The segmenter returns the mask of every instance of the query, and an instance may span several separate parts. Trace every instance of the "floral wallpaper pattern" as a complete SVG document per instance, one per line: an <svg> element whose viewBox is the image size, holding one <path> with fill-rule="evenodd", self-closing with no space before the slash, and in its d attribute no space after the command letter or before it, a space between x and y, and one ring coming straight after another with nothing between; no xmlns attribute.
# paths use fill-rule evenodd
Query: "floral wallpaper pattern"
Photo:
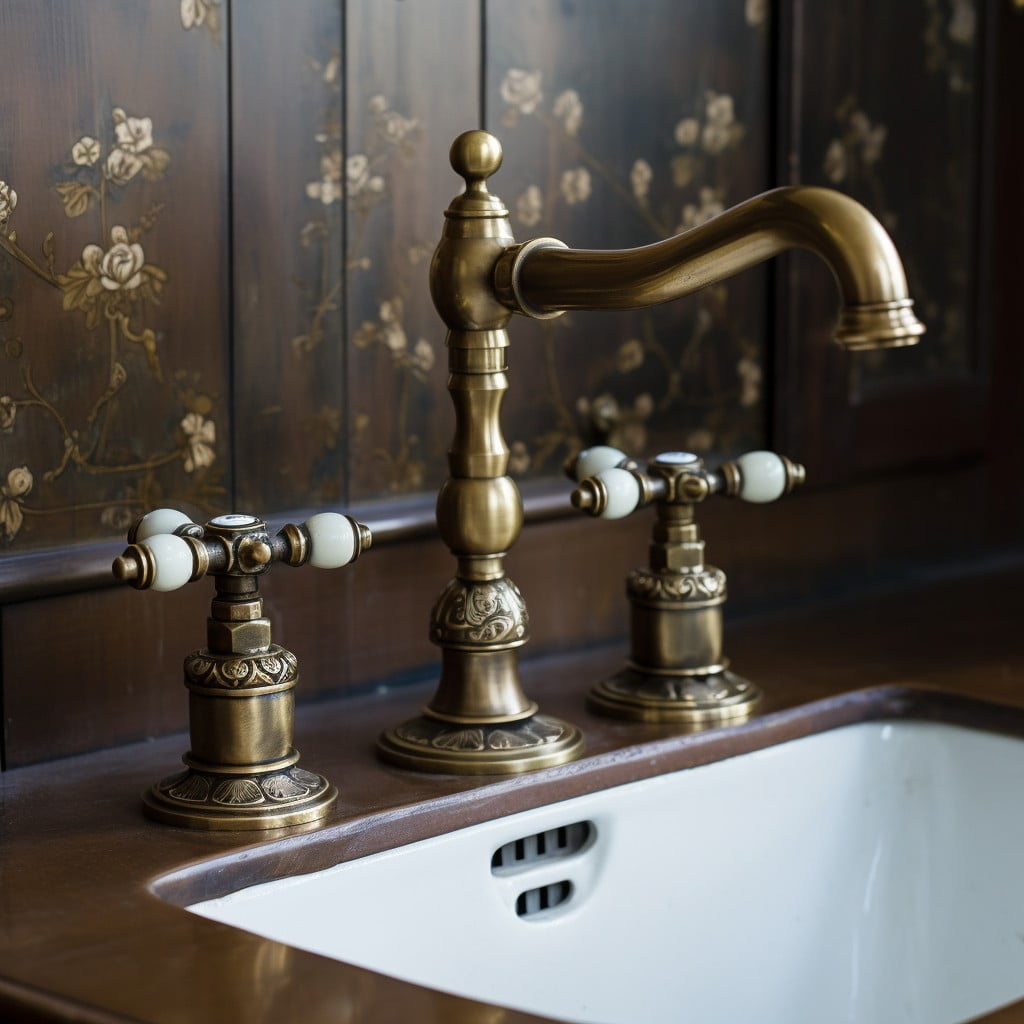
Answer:
<svg viewBox="0 0 1024 1024"><path fill-rule="evenodd" d="M626 79L618 91L574 79L563 52L547 42L560 28L567 37L600 31L599 22L621 17L621 7L605 3L564 12L554 5L539 5L540 32L525 32L515 48L535 62L506 68L496 80L495 130L503 142L507 167L522 183L506 195L506 177L494 178L494 188L509 203L518 240L549 233L574 246L604 248L645 244L694 228L766 185L766 169L758 149L762 126L751 135L745 118L751 114L763 123L766 98L753 61L747 78L712 67L668 78L656 104L646 98L651 85L640 73ZM511 473L522 477L556 474L567 455L590 443L605 442L642 456L660 448L729 451L759 443L762 435L763 344L757 319L738 314L738 305L751 306L750 281L737 285L729 281L669 307L631 314L572 314L540 324L512 323L513 360L522 359L532 380L534 401L525 409L510 392ZM731 15L710 14L713 35L744 34L744 44L764 56L763 8L749 3ZM617 22L623 60L645 47L655 64L671 39L633 38L633 29ZM633 112L630 134L610 135L607 125L628 110ZM657 4L647 15L654 26L675 16ZM685 67L691 43L685 43L674 59ZM732 89L744 81L748 92L739 104ZM585 224L578 217L586 210L593 220Z"/></svg>
<svg viewBox="0 0 1024 1024"><path fill-rule="evenodd" d="M260 401L262 444L279 434L282 454L257 495L271 504L375 499L434 489L443 478L452 414L445 388L443 329L427 297L427 270L446 202L458 186L444 158L453 135L482 121L501 138L506 160L492 187L507 202L517 239L552 234L580 248L639 246L700 225L774 181L769 159L771 22L776 8L764 0L586 0L488 3L482 26L476 0L438 0L429 6L358 0L321 17L311 0L304 25L344 23L344 39L295 32L289 74L299 100L266 107L260 126L232 124L227 110L208 144L232 133L288 153L288 207L259 280L235 281L235 297L288 293L290 310L267 341L288 384ZM168 337L166 314L228 290L219 276L184 288L178 225L193 218L182 197L212 190L201 152L182 148L205 97L187 97L187 115L139 100L97 75L76 127L60 137L52 175L29 179L0 162L0 548L23 551L67 532L80 539L114 537L146 507L171 501L200 512L230 505L231 470L247 431L230 418L226 399L246 381L212 374L201 356L215 350L229 375L234 337L207 321L193 338ZM873 0L860 6L804 5L806 51L799 151L791 156L803 179L847 190L877 213L896 238L930 336L911 359L872 355L857 365L865 388L958 373L968 363L973 207L963 199L976 191L980 10L975 0L915 0L899 8ZM771 360L767 278L754 271L657 310L617 314L573 314L541 323L514 319L504 423L512 474L529 479L557 475L564 457L582 445L604 440L639 455L678 446L721 455L764 443L770 410ZM168 0L158 10L177 47L215 62L222 79L245 34L226 46L227 20L288 18L287 5ZM46 354L24 317L28 281L60 325ZM232 172L273 205L277 185L252 158ZM457 43L483 50L471 74L450 59ZM892 53L901 53L900 83L894 86ZM274 24L262 24L259 39L274 38Z"/></svg>
<svg viewBox="0 0 1024 1024"><path fill-rule="evenodd" d="M205 29L216 43L220 44L221 20L220 0L180 0L180 18L182 26L185 30L200 28Z"/></svg>
<svg viewBox="0 0 1024 1024"><path fill-rule="evenodd" d="M866 353L853 369L858 388L885 389L901 377L948 376L965 371L970 359L967 325L970 304L974 211L971 201L978 162L975 78L978 73L978 15L974 0L921 0L899 20L888 19L876 4L862 12L866 27L883 53L897 52L920 72L905 78L901 103L894 103L890 80L865 73L865 55L834 71L834 106L808 111L808 146L819 146L820 164L813 151L806 153L807 177L849 193L872 209L893 236L903 260L915 306L928 328L926 342L910 353ZM822 13L811 11L810 32L818 31ZM915 115L914 110L930 110L927 119ZM931 130L920 130L926 120Z"/></svg>
<svg viewBox="0 0 1024 1024"><path fill-rule="evenodd" d="M62 308L69 316L69 331L76 320L86 332L102 332L106 339L106 359L76 382L75 402L50 396L61 389L55 383L35 379L32 345L9 340L5 354L17 365L20 387L0 396L0 429L8 438L5 451L15 450L33 434L47 429L52 439L49 463L2 467L7 482L0 488L0 544L14 542L28 517L92 510L98 517L98 532L120 532L168 490L180 500L204 509L222 488L214 467L216 431L211 398L167 380L160 356L157 332L147 323L150 310L160 304L168 276L162 268L146 260L143 240L158 225L164 205L157 202L138 212L131 223L112 223L112 208L138 180L160 183L172 157L154 138L152 119L112 108L110 137L104 140L82 135L70 148L61 179L53 185L67 218L92 217L98 242L89 242L68 269L59 271L56 231L47 232L35 257L19 237L15 222L19 196L10 183L0 181L0 247L24 269L60 291ZM144 364L145 372L161 385L164 399L180 408L176 437L168 437L164 449L139 456L114 439L122 427L118 398L127 391ZM100 500L63 506L54 496L54 484L67 473L105 479ZM77 405L85 394L91 396L85 416L75 416L63 406ZM143 356L143 364L128 357L133 349Z"/></svg>

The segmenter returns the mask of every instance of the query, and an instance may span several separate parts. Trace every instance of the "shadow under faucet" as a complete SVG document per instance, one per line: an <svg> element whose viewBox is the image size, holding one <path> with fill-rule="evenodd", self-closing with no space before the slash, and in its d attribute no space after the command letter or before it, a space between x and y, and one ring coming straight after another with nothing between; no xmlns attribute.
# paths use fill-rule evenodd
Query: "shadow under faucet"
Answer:
<svg viewBox="0 0 1024 1024"><path fill-rule="evenodd" d="M438 688L422 715L385 732L377 744L382 757L406 767L429 771L474 774L519 772L566 762L582 753L583 736L577 727L542 714L523 691L518 672L518 649L528 639L528 616L523 596L504 572L504 556L520 534L523 519L521 495L507 473L509 450L501 431L500 409L507 386L507 324L514 312L533 318L555 317L568 310L624 310L655 305L707 287L794 247L815 252L832 270L844 302L834 336L847 348L861 349L915 344L925 328L913 313L902 264L890 237L874 216L852 198L828 189L803 186L783 187L761 194L678 236L640 248L620 251L572 250L556 239L541 238L516 245L503 201L489 192L486 180L499 169L503 153L496 137L480 130L462 133L451 146L450 161L467 186L446 209L444 231L430 267L431 294L448 331L450 390L455 408L455 433L449 452L450 477L441 487L437 504L438 532L457 559L456 573L434 607L430 638L442 648L442 673Z"/></svg>

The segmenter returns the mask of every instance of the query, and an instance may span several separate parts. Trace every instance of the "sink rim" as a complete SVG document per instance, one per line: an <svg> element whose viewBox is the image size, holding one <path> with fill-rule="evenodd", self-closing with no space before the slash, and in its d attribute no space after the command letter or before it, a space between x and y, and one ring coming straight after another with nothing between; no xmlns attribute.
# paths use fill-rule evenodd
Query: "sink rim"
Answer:
<svg viewBox="0 0 1024 1024"><path fill-rule="evenodd" d="M523 776L474 780L469 789L399 805L384 812L339 821L264 833L259 841L228 853L195 859L150 880L149 891L161 901L182 908L259 884L311 873L487 821L533 809L590 792L719 761L866 721L931 721L1024 739L1024 708L970 696L916 685L893 684L856 690L785 709L766 710L746 723L686 734L671 726L627 726L638 734L636 744L586 756L580 760ZM345 805L344 780L339 780L339 808ZM412 775L402 770L381 765L381 770ZM500 816L493 813L494 804L500 804Z"/></svg>

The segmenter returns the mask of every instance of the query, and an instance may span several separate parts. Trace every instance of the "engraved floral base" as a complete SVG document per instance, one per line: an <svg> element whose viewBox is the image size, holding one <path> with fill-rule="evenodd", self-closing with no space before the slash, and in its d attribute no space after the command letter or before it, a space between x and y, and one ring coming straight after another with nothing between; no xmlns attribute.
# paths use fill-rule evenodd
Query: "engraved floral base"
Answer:
<svg viewBox="0 0 1024 1024"><path fill-rule="evenodd" d="M678 573L658 572L648 569L635 569L627 579L627 592L630 598L650 602L686 603L695 606L723 603L727 596L727 580L724 572L712 566L705 566L702 570Z"/></svg>
<svg viewBox="0 0 1024 1024"><path fill-rule="evenodd" d="M492 581L473 582L455 578L449 582L433 610L431 625L431 636L435 643L460 646L492 648L499 646L518 646L525 642L528 634L528 615L525 603L516 584L506 576Z"/></svg>
<svg viewBox="0 0 1024 1024"><path fill-rule="evenodd" d="M206 649L190 653L183 662L186 681L196 686L230 690L282 687L298 680L297 658L292 652L272 643L267 651L256 654L243 654L231 657L212 654Z"/></svg>
<svg viewBox="0 0 1024 1024"><path fill-rule="evenodd" d="M518 721L473 726L446 722L426 717L413 719L384 734L379 741L379 749L386 758L407 767L464 774L496 774L522 771L558 764L575 758L583 751L582 733L575 726L552 717L540 714Z"/></svg>
<svg viewBox="0 0 1024 1024"><path fill-rule="evenodd" d="M206 772L191 768L163 780L144 795L145 807L156 817L173 823L206 828L266 828L312 820L326 812L336 797L336 790L325 777L293 765L287 769L241 775Z"/></svg>
<svg viewBox="0 0 1024 1024"><path fill-rule="evenodd" d="M761 699L761 691L750 682L728 671L699 675L675 675L665 672L646 672L634 667L629 667L594 687L587 698L592 710L613 717L652 722L669 722L688 723L698 728L726 721L739 721L749 717Z"/></svg>

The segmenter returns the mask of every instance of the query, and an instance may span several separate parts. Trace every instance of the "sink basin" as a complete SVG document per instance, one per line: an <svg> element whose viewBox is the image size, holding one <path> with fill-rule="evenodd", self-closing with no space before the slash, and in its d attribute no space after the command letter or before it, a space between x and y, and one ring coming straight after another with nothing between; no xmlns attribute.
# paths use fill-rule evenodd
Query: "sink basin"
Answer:
<svg viewBox="0 0 1024 1024"><path fill-rule="evenodd" d="M906 1022L961 1022L1024 996L1024 741L942 723L902 721L850 725L716 763L606 789L304 875L265 883L189 907L191 911L291 945L438 989L563 1020L603 1022Z"/></svg>

